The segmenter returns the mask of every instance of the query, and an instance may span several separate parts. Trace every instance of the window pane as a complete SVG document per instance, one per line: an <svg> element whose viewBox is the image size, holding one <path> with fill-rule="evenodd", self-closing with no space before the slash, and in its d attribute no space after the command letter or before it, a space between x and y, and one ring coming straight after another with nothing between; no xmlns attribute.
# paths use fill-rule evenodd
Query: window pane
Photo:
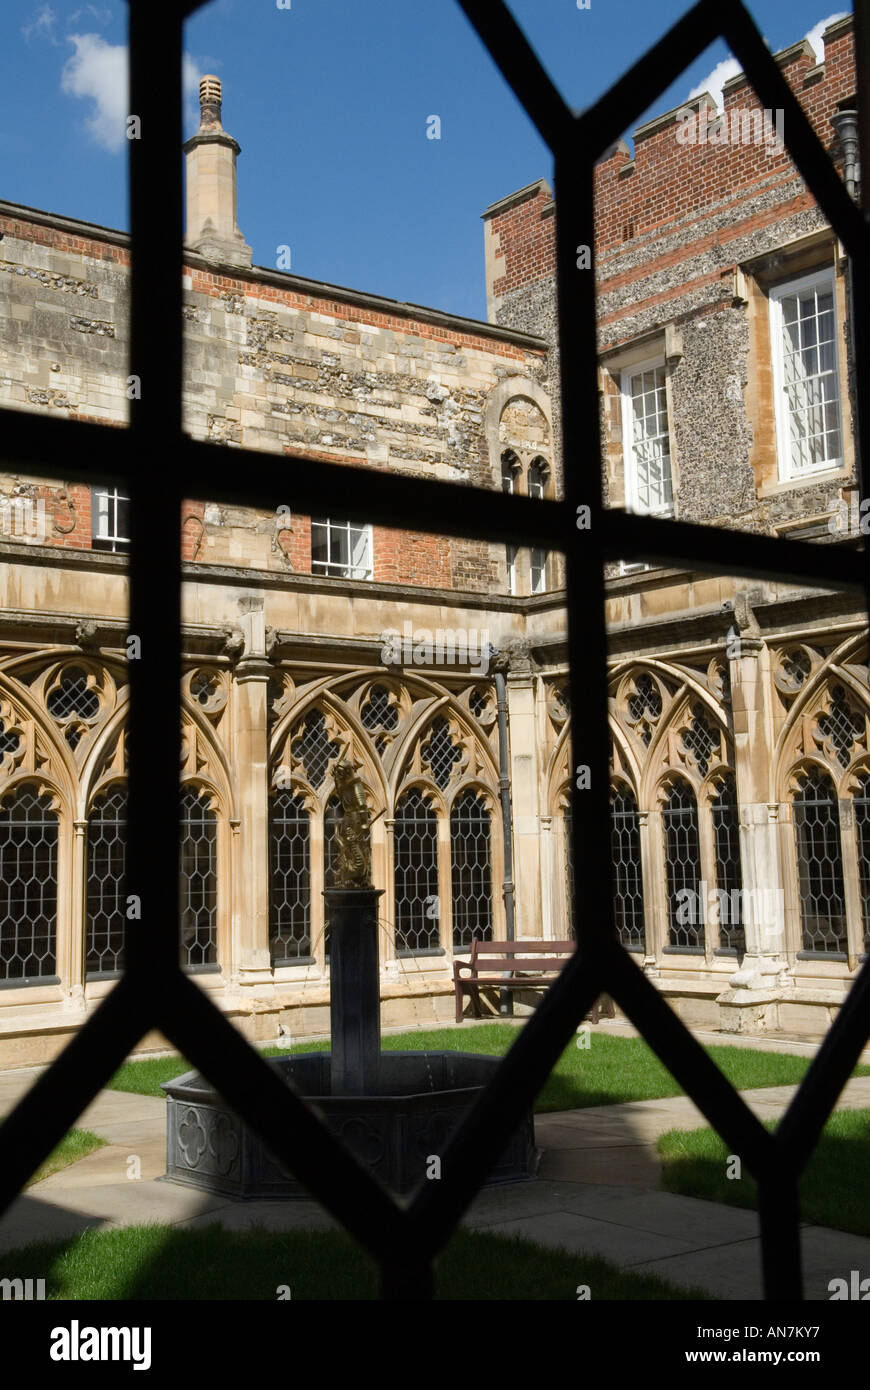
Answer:
<svg viewBox="0 0 870 1390"><path fill-rule="evenodd" d="M270 952L273 965L291 964L311 954L310 929L310 838L309 817L302 799L281 788L270 800Z"/></svg>
<svg viewBox="0 0 870 1390"><path fill-rule="evenodd" d="M834 786L830 778L814 767L801 775L802 788L795 794L793 812L796 841L804 950L825 953L844 953L846 949L846 920L838 809Z"/></svg>
<svg viewBox="0 0 870 1390"><path fill-rule="evenodd" d="M439 928L437 816L427 804L418 789L412 788L402 799L397 809L394 830L395 858L395 910L397 951L411 951L439 947Z"/></svg>
<svg viewBox="0 0 870 1390"><path fill-rule="evenodd" d="M34 788L26 786L4 800L0 808L0 979L21 980L55 976L56 971L57 864L58 822L48 795L38 795Z"/></svg>
<svg viewBox="0 0 870 1390"><path fill-rule="evenodd" d="M678 780L670 791L662 813L665 842L665 857L667 877L670 946L701 947L704 941L699 888L701 875L697 809L695 798L688 784Z"/></svg>

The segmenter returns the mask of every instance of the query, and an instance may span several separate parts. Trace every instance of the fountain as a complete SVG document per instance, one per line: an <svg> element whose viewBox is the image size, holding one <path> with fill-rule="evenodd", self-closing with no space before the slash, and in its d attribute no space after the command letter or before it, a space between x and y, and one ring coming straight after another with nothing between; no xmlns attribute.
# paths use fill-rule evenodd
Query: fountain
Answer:
<svg viewBox="0 0 870 1390"><path fill-rule="evenodd" d="M323 891L330 930L330 1003L332 1051L266 1059L268 1064L320 1110L329 1127L384 1186L404 1195L439 1169L432 1163L501 1062L499 1058L468 1052L381 1051L377 928L379 891L372 886L368 812L361 783L351 764L343 759L333 766L335 785L344 813L338 825L335 885ZM203 1075L191 1071L162 1086L167 1095L167 1179L218 1193L247 1198L305 1197L306 1191L227 1105ZM537 1159L532 1111L528 1109L488 1177L489 1184L533 1178Z"/></svg>

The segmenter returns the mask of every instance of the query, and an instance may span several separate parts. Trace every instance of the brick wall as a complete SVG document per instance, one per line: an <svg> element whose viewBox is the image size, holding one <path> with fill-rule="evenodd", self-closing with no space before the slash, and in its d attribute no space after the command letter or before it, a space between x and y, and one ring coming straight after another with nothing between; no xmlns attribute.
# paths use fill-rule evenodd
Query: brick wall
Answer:
<svg viewBox="0 0 870 1390"><path fill-rule="evenodd" d="M619 404L619 353L640 340L650 342L650 356L665 352L665 330L672 332L668 369L677 488L676 510L684 518L770 531L824 511L832 494L855 483L848 468L834 486L808 483L775 495L777 479L766 292L776 280L823 264L836 265L845 453L852 460L850 335L845 271L826 221L787 154L760 143L691 143L679 140L681 106L649 122L634 134L634 158L622 141L596 167L595 259L607 495L614 505L624 504L623 453ZM492 206L484 215L490 315L497 322L556 339L554 231L556 215L548 185L540 181ZM853 31L850 17L829 26L820 55L804 41L775 56L786 78L838 167L843 166L831 117L855 92ZM731 127L733 113L761 112L761 104L742 75L725 84L722 114ZM559 415L557 357L552 361L554 422L557 434ZM691 104L716 116L702 97Z"/></svg>

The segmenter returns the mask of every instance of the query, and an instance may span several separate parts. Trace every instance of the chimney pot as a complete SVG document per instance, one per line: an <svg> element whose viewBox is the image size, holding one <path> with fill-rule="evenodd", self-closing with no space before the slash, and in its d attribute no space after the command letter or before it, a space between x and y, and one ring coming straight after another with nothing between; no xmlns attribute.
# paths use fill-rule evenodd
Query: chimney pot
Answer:
<svg viewBox="0 0 870 1390"><path fill-rule="evenodd" d="M239 266L252 266L252 252L238 226L237 205L236 159L240 151L238 144L221 125L222 85L216 75L203 75L199 85L201 117L199 130L184 144L187 172L187 224L185 244L209 261Z"/></svg>
<svg viewBox="0 0 870 1390"><path fill-rule="evenodd" d="M220 79L214 75L206 75L201 78L199 86L199 95L201 111L200 129L221 128L222 89Z"/></svg>

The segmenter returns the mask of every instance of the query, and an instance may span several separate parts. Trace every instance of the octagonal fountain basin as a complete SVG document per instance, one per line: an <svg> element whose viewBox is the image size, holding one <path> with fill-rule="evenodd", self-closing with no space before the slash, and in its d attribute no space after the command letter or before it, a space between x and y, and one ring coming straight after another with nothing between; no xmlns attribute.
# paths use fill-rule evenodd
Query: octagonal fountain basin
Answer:
<svg viewBox="0 0 870 1390"><path fill-rule="evenodd" d="M449 1138L500 1064L500 1058L462 1052L397 1052L380 1053L378 1093L361 1096L330 1094L331 1053L319 1053L264 1059L283 1078L292 1082L322 1113L330 1128L383 1185L402 1195L411 1191L425 1178L433 1156L440 1156ZM213 1192L243 1198L298 1198L310 1195L274 1158L201 1074L193 1070L162 1086L167 1095L167 1179ZM487 1179L490 1184L532 1179L537 1165L532 1108L528 1109Z"/></svg>

